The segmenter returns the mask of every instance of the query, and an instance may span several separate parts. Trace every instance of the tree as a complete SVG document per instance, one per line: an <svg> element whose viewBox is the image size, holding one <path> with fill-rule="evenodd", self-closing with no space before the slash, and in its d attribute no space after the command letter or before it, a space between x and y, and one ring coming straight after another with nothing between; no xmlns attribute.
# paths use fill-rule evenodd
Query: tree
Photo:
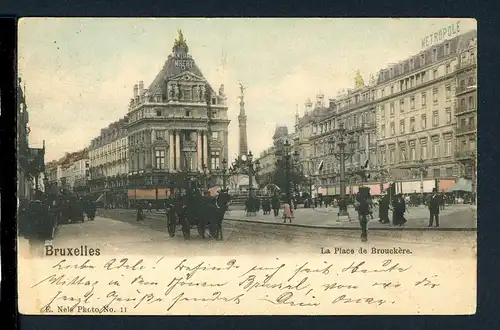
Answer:
<svg viewBox="0 0 500 330"><path fill-rule="evenodd" d="M287 178L286 177L286 170L284 165L278 164L273 174L273 183L274 183L284 191L285 191ZM291 169L290 169L288 173L288 180L290 184L289 188L292 190L295 185L299 185L304 179L304 178L301 173L298 172Z"/></svg>

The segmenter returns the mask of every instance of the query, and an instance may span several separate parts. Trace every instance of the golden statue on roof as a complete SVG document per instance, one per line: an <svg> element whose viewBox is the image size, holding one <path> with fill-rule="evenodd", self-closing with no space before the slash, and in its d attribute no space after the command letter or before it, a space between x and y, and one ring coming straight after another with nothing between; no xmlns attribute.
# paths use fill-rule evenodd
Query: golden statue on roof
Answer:
<svg viewBox="0 0 500 330"><path fill-rule="evenodd" d="M361 75L359 70L357 70L355 80L355 87L356 89L361 88L365 86L364 81Z"/></svg>
<svg viewBox="0 0 500 330"><path fill-rule="evenodd" d="M174 46L174 48L183 47L187 50L185 51L188 52L188 47L183 35L182 30L179 29L178 32L178 37L179 38L175 39Z"/></svg>

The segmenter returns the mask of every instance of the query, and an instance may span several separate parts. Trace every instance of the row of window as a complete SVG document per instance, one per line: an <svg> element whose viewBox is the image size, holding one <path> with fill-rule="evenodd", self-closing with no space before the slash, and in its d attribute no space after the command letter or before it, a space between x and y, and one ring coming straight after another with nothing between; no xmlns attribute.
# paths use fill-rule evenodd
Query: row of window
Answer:
<svg viewBox="0 0 500 330"><path fill-rule="evenodd" d="M410 89L426 82L429 80L429 76L425 70L424 72L420 72L404 79L399 80L398 84L393 84L389 86L381 88L379 94L381 99L386 96L385 92L387 87L389 90L391 95L395 93L404 91ZM432 79L437 79L445 75L452 73L451 63L447 63L444 67L443 71L443 66L439 66L428 72L432 72Z"/></svg>
<svg viewBox="0 0 500 330"><path fill-rule="evenodd" d="M416 131L416 117L409 117L409 126L407 131L406 128L406 119L401 119L399 123L399 130L398 134L402 134L411 133ZM433 111L432 118L432 127L437 127L440 125L439 120L439 112L437 111ZM419 117L421 118L420 123L420 129L424 130L427 129L427 116L428 115L424 114ZM445 124L451 124L453 120L452 112L451 108L446 108L446 120ZM390 136L396 136L396 126L395 122L390 122ZM384 123L380 127L380 135L383 139L386 137L386 127Z"/></svg>
<svg viewBox="0 0 500 330"><path fill-rule="evenodd" d="M344 123L346 130L356 126L362 126L368 123L374 123L376 115L375 116L375 111L368 111L361 114L355 114L348 117L344 119ZM337 128L335 118L328 121L320 124L312 126L312 134L322 134L330 131Z"/></svg>
<svg viewBox="0 0 500 330"><path fill-rule="evenodd" d="M95 147L99 145L100 145L100 148L109 148L109 147L113 148L125 145L127 140L126 135L126 131L124 130L119 133L117 133L104 137L99 137L91 143L91 147ZM119 135L124 137L120 138L118 137ZM101 144L106 143L105 146Z"/></svg>
<svg viewBox="0 0 500 330"><path fill-rule="evenodd" d="M387 150L381 149L380 152L380 164L383 165L390 164L394 164L401 161L415 161L420 159L424 160L429 157L433 159L443 157L447 157L452 156L453 152L453 147L451 138L444 141L444 149L442 155L440 152L440 140L432 140L432 142L429 155L427 146L428 147L426 143L420 143L418 155L417 154L417 148L415 144L411 144L407 150L406 146L400 147L397 151L395 145L390 146ZM387 161L387 156L389 157L388 162Z"/></svg>
<svg viewBox="0 0 500 330"><path fill-rule="evenodd" d="M439 105L439 98L438 96L439 92L439 88L433 88L432 95L434 105ZM427 104L427 94L428 93L424 92L419 95L420 97L421 108L426 108ZM410 111L416 109L416 94L409 97ZM405 101L406 97L399 100L399 109L400 113L404 113L406 109L405 105L406 105ZM451 100L451 86L446 84L445 89L445 96L446 100ZM392 118L395 114L395 102L389 102L389 113ZM382 104L379 109L381 118L385 119L386 115L386 111L385 104Z"/></svg>
<svg viewBox="0 0 500 330"><path fill-rule="evenodd" d="M155 169L163 170L166 169L165 160L166 162L165 150L155 150ZM213 170L220 169L221 163L221 157L219 151L211 151L211 164L210 168ZM194 170L194 159L191 157L185 157L183 167L189 170Z"/></svg>

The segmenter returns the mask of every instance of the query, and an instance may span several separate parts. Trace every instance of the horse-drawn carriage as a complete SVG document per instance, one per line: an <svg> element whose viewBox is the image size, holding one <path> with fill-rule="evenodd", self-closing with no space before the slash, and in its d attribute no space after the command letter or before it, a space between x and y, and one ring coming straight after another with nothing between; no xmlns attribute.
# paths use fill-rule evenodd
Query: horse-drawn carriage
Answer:
<svg viewBox="0 0 500 330"><path fill-rule="evenodd" d="M223 240L222 227L222 221L230 200L230 197L227 191L221 191L215 196L202 196L200 189L194 188L186 189L183 194L180 190L166 201L167 227L170 236L174 237L178 227L180 227L185 239L189 239L191 229L195 227L201 237L205 238L206 229L208 228L210 236L218 240Z"/></svg>

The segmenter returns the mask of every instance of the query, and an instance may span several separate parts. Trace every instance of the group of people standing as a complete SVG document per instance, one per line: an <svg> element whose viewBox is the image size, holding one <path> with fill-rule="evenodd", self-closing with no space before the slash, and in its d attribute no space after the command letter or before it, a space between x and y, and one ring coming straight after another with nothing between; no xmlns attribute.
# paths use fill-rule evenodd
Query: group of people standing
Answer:
<svg viewBox="0 0 500 330"><path fill-rule="evenodd" d="M256 214L262 207L263 215L269 215L272 209L274 217L280 217L280 211L282 198L278 194L274 194L270 197L265 197L261 199L253 195L249 196L245 202L245 210L247 216L256 216ZM284 198L283 209L283 219L285 223L288 219L291 223L294 216L293 210L297 208L297 202L293 198L287 201L287 198Z"/></svg>
<svg viewBox="0 0 500 330"><path fill-rule="evenodd" d="M392 209L392 224L396 226L403 226L407 221L404 215L407 211L407 199L401 194L395 195L391 202L390 195L386 194L378 201L379 213L379 222L386 224L390 223L389 216L389 210ZM438 194L436 189L434 187L432 194L430 194L425 202L429 211L429 222L427 227L439 227L439 211L444 209L443 196Z"/></svg>

